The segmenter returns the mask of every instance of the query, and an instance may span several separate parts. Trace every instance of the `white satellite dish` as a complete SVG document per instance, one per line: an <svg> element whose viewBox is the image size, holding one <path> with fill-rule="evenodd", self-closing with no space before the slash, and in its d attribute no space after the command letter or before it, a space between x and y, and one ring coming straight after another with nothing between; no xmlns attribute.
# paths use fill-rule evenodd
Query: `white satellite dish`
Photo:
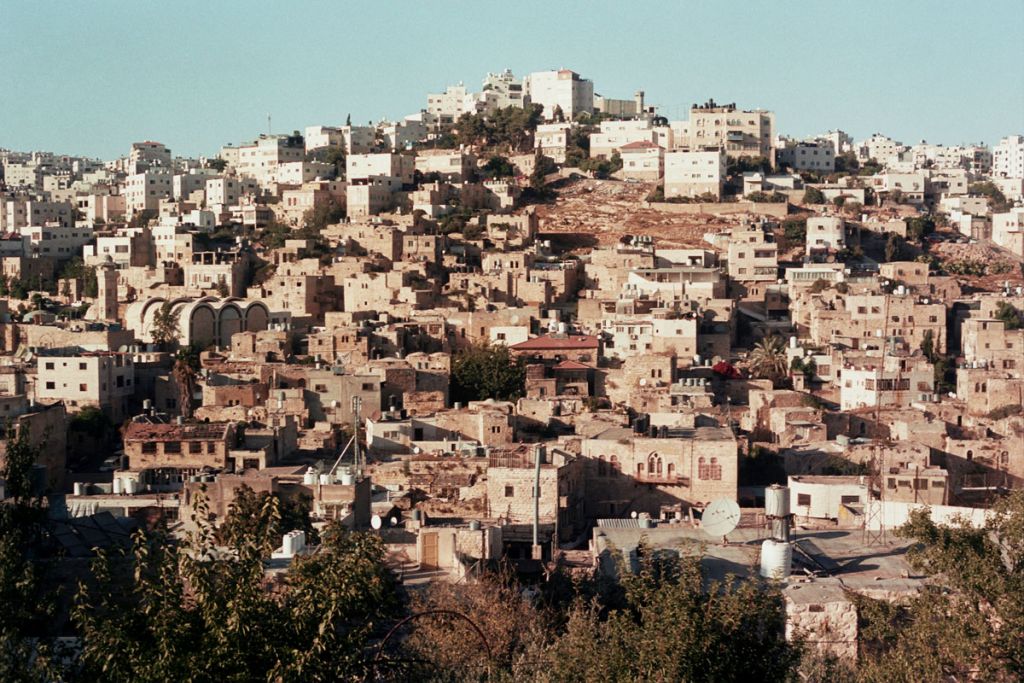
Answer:
<svg viewBox="0 0 1024 683"><path fill-rule="evenodd" d="M374 514L371 519L371 527L375 530L380 530L382 526L382 518L378 515Z"/></svg>
<svg viewBox="0 0 1024 683"><path fill-rule="evenodd" d="M708 535L717 538L724 537L735 529L740 521L741 511L738 503L730 499L721 499L713 501L704 511L701 520L701 526Z"/></svg>

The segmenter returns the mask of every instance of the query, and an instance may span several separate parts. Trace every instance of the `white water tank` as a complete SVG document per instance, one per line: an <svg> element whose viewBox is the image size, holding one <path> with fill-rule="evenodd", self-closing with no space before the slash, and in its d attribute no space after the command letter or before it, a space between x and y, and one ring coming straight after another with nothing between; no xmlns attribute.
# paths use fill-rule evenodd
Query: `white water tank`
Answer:
<svg viewBox="0 0 1024 683"><path fill-rule="evenodd" d="M789 577L792 560L792 547L790 543L768 539L762 542L761 550L760 575L765 578L774 579L784 579Z"/></svg>
<svg viewBox="0 0 1024 683"><path fill-rule="evenodd" d="M140 492L141 488L141 482L136 479L125 479L124 482L124 492L130 495L134 495Z"/></svg>
<svg viewBox="0 0 1024 683"><path fill-rule="evenodd" d="M333 483L331 474L325 473L319 475L319 483L322 485L329 485Z"/></svg>
<svg viewBox="0 0 1024 683"><path fill-rule="evenodd" d="M795 336L790 336L789 339L789 348L794 349L798 348L798 338Z"/></svg>
<svg viewBox="0 0 1024 683"><path fill-rule="evenodd" d="M123 487L121 478L113 478L113 494L117 495L122 493Z"/></svg>
<svg viewBox="0 0 1024 683"><path fill-rule="evenodd" d="M305 536L304 531L298 530L294 530L284 534L282 541L282 549L286 557L292 557L305 549Z"/></svg>
<svg viewBox="0 0 1024 683"><path fill-rule="evenodd" d="M354 482L354 476L351 472L347 471L343 471L340 475L340 483L343 485L352 485Z"/></svg>
<svg viewBox="0 0 1024 683"><path fill-rule="evenodd" d="M81 496L86 495L86 487L87 485L83 482L74 482L73 491L75 496Z"/></svg>
<svg viewBox="0 0 1024 683"><path fill-rule="evenodd" d="M775 485L765 488L765 514L770 517L784 517L790 514L790 490L786 487Z"/></svg>
<svg viewBox="0 0 1024 683"><path fill-rule="evenodd" d="M303 479L303 485L312 485L316 484L317 480L317 472L315 468L309 467L304 474Z"/></svg>

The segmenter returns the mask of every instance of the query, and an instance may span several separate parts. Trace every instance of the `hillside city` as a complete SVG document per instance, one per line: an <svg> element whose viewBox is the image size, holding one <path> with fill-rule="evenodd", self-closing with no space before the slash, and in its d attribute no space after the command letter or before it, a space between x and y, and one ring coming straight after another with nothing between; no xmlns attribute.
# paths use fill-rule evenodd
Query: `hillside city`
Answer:
<svg viewBox="0 0 1024 683"><path fill-rule="evenodd" d="M1010 133L991 145L899 141L878 132L860 141L838 129L799 139L769 110L708 99L671 120L639 90L615 100L574 70L504 71L425 95L420 112L359 126L348 115L284 134L270 130L191 159L153 140L135 142L117 159L91 159L54 151L0 150L0 410L7 428L0 450L0 593L6 606L0 657L4 680L207 680L367 680L907 680L1018 680L1024 669L1024 244L1024 136Z"/></svg>

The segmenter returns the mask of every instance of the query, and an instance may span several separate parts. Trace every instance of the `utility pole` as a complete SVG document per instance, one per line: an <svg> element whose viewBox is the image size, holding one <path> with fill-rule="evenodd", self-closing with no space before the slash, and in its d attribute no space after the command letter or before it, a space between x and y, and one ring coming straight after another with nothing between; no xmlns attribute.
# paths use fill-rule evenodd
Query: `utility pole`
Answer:
<svg viewBox="0 0 1024 683"><path fill-rule="evenodd" d="M361 396L355 395L352 400L353 418L353 430L354 466L357 475L361 472L360 458L361 454L359 444L359 428L362 400Z"/></svg>

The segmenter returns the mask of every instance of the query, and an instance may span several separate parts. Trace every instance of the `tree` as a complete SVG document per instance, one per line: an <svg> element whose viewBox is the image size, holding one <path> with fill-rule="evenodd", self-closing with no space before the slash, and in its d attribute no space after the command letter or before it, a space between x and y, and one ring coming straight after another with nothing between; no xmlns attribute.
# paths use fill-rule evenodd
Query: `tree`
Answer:
<svg viewBox="0 0 1024 683"><path fill-rule="evenodd" d="M180 331L178 315L172 306L170 302L164 302L154 315L151 331L151 336L156 344L167 350L172 346L177 343L180 336Z"/></svg>
<svg viewBox="0 0 1024 683"><path fill-rule="evenodd" d="M985 196L990 210L995 213L1006 212L1011 206L1011 204L996 184L990 181L970 183L968 190L972 194Z"/></svg>
<svg viewBox="0 0 1024 683"><path fill-rule="evenodd" d="M785 609L781 591L758 580L738 581L708 581L697 557L665 558L642 545L637 549L639 573L622 575L622 602L602 614L601 606L579 602L569 610L565 633L556 639L533 665L536 670L516 672L524 680L570 681L593 680L624 681L778 681L794 679L801 655L800 644L788 642L785 636Z"/></svg>
<svg viewBox="0 0 1024 683"><path fill-rule="evenodd" d="M1010 331L1019 329L1024 326L1024 316L1011 304L1004 301L999 301L993 317L1004 322L1005 329Z"/></svg>
<svg viewBox="0 0 1024 683"><path fill-rule="evenodd" d="M514 359L506 345L474 345L457 353L452 360L452 400L462 402L475 401L490 398L497 400L516 400L524 394L525 376L525 361L521 358Z"/></svg>
<svg viewBox="0 0 1024 683"><path fill-rule="evenodd" d="M179 413L187 419L192 417L194 409L197 372L200 364L198 350L191 346L187 346L177 351L171 373L177 388Z"/></svg>
<svg viewBox="0 0 1024 683"><path fill-rule="evenodd" d="M781 337L773 335L764 338L756 344L750 355L750 368L753 374L762 379L770 379L774 382L786 376L787 370L787 364L785 350L785 343Z"/></svg>
<svg viewBox="0 0 1024 683"><path fill-rule="evenodd" d="M856 201L851 201L844 204L844 210L848 215L855 218L859 218L863 210L863 204Z"/></svg>
<svg viewBox="0 0 1024 683"><path fill-rule="evenodd" d="M915 541L907 556L913 568L935 578L919 596L902 605L893 606L862 598L858 600L862 621L862 656L859 665L859 678L869 681L967 680L977 678L989 681L1017 681L1024 677L1024 578L1024 491L1013 491L996 503L983 527L977 529L964 520L941 526L931 520L928 508L913 511L908 522L897 530L897 534Z"/></svg>
<svg viewBox="0 0 1024 683"><path fill-rule="evenodd" d="M808 187L805 191L802 202L804 204L824 204L826 200L823 194L818 188Z"/></svg>
<svg viewBox="0 0 1024 683"><path fill-rule="evenodd" d="M905 250L905 243L903 239L895 233L890 233L885 246L885 258L886 262L891 262L900 260Z"/></svg>
<svg viewBox="0 0 1024 683"><path fill-rule="evenodd" d="M207 167L220 172L224 171L227 166L227 161L221 158L214 158L212 159L208 159L206 163Z"/></svg>
<svg viewBox="0 0 1024 683"><path fill-rule="evenodd" d="M307 543L316 543L318 535L310 520L310 503L307 499L287 500L280 495L264 491L258 494L248 485L244 484L234 491L234 499L230 504L224 522L217 531L216 537L220 543L230 546L236 546L252 539L267 555L276 547L284 533L295 530L305 531Z"/></svg>
<svg viewBox="0 0 1024 683"><path fill-rule="evenodd" d="M136 531L131 548L120 555L100 555L93 564L91 577L80 584L73 610L73 623L82 639L81 676L83 680L151 681L174 680L350 680L366 678L371 670L367 651L381 624L391 619L399 605L393 576L384 564L384 545L376 535L349 532L336 523L327 529L319 553L296 558L279 591L268 590L263 562L269 557L264 539L241 539L226 548L218 547L204 495L194 498L196 531L181 542L160 531L150 534ZM265 523L276 514L272 504L261 511Z"/></svg>
<svg viewBox="0 0 1024 683"><path fill-rule="evenodd" d="M916 242L920 242L922 238L935 232L935 220L930 216L917 216L910 219L908 223L908 236Z"/></svg>
<svg viewBox="0 0 1024 683"><path fill-rule="evenodd" d="M326 201L318 204L312 208L305 211L303 215L304 236L316 237L330 225L335 224L344 219L346 214L345 207L332 197Z"/></svg>
<svg viewBox="0 0 1024 683"><path fill-rule="evenodd" d="M936 359L934 336L933 330L925 330L921 343L921 349L922 353L930 362L934 363Z"/></svg>
<svg viewBox="0 0 1024 683"><path fill-rule="evenodd" d="M0 640L0 681L28 681L61 680L52 658L55 608L53 586L43 579L43 565L34 560L43 540L43 525L46 513L33 485L32 470L40 455L40 448L29 441L28 430L8 426L4 454L0 458L0 479L4 480L8 498L0 507Z"/></svg>
<svg viewBox="0 0 1024 683"><path fill-rule="evenodd" d="M483 173L490 178L512 177L516 175L515 167L511 163L506 157L496 155L491 157L488 161L482 168Z"/></svg>

